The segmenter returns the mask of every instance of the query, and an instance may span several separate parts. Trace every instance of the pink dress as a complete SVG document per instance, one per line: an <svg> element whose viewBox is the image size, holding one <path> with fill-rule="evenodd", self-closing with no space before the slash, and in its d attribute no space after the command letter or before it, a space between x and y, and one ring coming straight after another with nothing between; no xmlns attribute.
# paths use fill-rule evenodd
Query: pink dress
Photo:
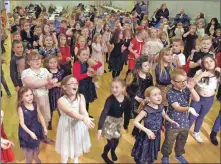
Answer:
<svg viewBox="0 0 221 164"><path fill-rule="evenodd" d="M92 43L92 54L91 58L96 61L98 61L103 64L102 65L97 71L97 74L100 75L102 75L104 72L104 58L103 53L104 55L103 49L104 51L104 46L100 44Z"/></svg>

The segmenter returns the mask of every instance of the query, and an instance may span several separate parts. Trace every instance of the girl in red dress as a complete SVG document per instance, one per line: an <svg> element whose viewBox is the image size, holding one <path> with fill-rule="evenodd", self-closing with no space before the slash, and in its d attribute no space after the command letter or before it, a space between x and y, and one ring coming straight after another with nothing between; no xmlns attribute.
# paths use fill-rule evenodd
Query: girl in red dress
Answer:
<svg viewBox="0 0 221 164"><path fill-rule="evenodd" d="M3 117L4 113L1 109L1 128L0 126L1 130L1 151L0 162L3 163L13 162L14 160L14 155L11 148L11 145L15 145L10 141L9 141L4 131L3 125L2 122Z"/></svg>
<svg viewBox="0 0 221 164"><path fill-rule="evenodd" d="M136 32L136 37L131 40L130 44L128 49L130 53L128 55L128 61L129 61L127 74L127 76L129 72L134 69L136 59L140 56L141 56L142 51L144 43L144 40L146 36L146 32L143 26L138 26Z"/></svg>

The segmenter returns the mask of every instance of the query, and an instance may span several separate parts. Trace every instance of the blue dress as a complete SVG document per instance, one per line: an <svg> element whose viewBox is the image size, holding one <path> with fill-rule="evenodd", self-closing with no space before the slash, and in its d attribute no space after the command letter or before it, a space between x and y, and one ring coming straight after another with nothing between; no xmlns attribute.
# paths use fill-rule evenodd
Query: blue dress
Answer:
<svg viewBox="0 0 221 164"><path fill-rule="evenodd" d="M30 131L31 130L37 136L38 140L36 140L32 139L30 135L19 125L19 129L18 133L19 137L20 147L24 149L30 149L28 150L38 149L40 144L40 141L43 140L43 136L44 136L43 132L43 128L41 124L39 123L38 118L37 110L37 106L38 105L34 104L34 110L32 111L28 109L23 105L21 106L23 113L24 119L24 123Z"/></svg>
<svg viewBox="0 0 221 164"><path fill-rule="evenodd" d="M144 127L151 130L155 135L156 136L155 140L150 140L147 135L144 131L140 131L138 135L136 136L136 140L131 154L134 159L135 162L141 164L148 162L152 163L155 159L156 161L158 156L158 151L160 150L160 146L161 128L162 118L163 106L159 106L159 107L157 110L147 105L148 106L145 106L143 110L147 113L147 117L144 118Z"/></svg>

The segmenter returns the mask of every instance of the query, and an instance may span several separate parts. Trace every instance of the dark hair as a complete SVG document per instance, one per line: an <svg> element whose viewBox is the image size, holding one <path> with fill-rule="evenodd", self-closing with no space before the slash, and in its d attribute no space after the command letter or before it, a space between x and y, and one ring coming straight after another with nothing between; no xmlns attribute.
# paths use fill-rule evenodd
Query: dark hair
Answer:
<svg viewBox="0 0 221 164"><path fill-rule="evenodd" d="M203 57L201 66L202 70L202 71L206 71L206 69L204 65L204 63L206 58L211 58L215 63L214 71L217 66L217 63L215 58L211 55L207 55ZM209 85L209 81L211 79L208 77L204 77L199 81L206 83L208 85ZM215 71L215 76L216 78L220 78L220 72L219 71Z"/></svg>
<svg viewBox="0 0 221 164"><path fill-rule="evenodd" d="M201 13L200 11L200 18L203 18L204 20L204 13Z"/></svg>
<svg viewBox="0 0 221 164"><path fill-rule="evenodd" d="M211 19L210 23L210 25L213 20L215 22L215 26L218 25L218 19L214 17L214 18Z"/></svg>
<svg viewBox="0 0 221 164"><path fill-rule="evenodd" d="M113 44L118 43L120 41L119 36L122 31L121 29L116 29L113 34L112 40Z"/></svg>

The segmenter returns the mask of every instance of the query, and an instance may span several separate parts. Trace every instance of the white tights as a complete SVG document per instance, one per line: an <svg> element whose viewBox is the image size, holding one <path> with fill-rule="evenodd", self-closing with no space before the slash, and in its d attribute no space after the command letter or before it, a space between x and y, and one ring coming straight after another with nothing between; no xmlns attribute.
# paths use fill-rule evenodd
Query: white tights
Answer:
<svg viewBox="0 0 221 164"><path fill-rule="evenodd" d="M61 163L67 163L68 162L68 158L70 157L67 156L61 156ZM73 163L78 163L78 158L74 158L73 161Z"/></svg>

